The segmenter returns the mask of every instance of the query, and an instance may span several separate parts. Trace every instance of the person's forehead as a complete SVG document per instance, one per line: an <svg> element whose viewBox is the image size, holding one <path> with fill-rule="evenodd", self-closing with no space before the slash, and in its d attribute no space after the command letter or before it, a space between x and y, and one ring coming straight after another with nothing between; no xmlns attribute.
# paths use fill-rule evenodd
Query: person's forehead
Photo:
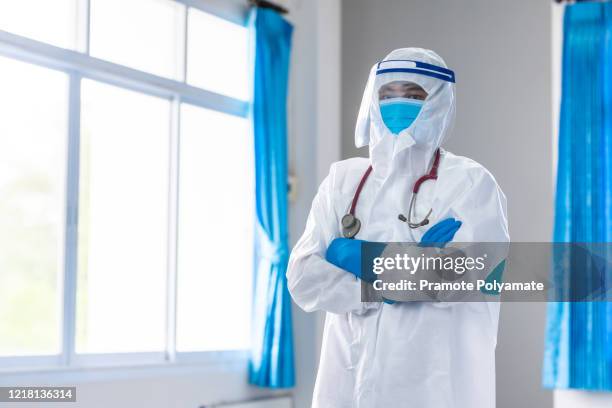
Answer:
<svg viewBox="0 0 612 408"><path fill-rule="evenodd" d="M419 85L413 82L409 81L392 81L381 86L381 90L388 89L419 89L423 90L423 88Z"/></svg>
<svg viewBox="0 0 612 408"><path fill-rule="evenodd" d="M381 91L383 86L388 84L400 82L401 83L412 83L417 85L422 89L429 94L438 86L441 81L437 79L428 77L424 75L411 73L398 73L393 72L376 75L374 86L378 91ZM398 89L396 88L386 88L389 89Z"/></svg>

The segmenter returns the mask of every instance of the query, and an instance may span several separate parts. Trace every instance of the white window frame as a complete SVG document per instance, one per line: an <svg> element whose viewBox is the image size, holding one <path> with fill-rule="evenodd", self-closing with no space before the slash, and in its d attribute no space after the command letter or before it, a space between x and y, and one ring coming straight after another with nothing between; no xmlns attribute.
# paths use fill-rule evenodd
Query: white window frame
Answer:
<svg viewBox="0 0 612 408"><path fill-rule="evenodd" d="M0 357L0 374L3 379L20 378L27 373L67 372L91 373L91 368L104 368L107 375L117 375L109 367L119 368L128 366L155 367L165 370L197 364L210 366L239 364L243 368L248 355L247 350L191 352L176 352L177 236L178 207L180 106L185 103L241 117L247 117L250 103L190 85L186 82L188 11L191 7L243 26L247 24L247 6L244 0L171 0L185 5L178 28L177 45L180 77L176 80L163 77L93 57L89 53L90 0L78 0L76 28L76 50L66 49L0 30L0 55L66 73L69 79L69 90L65 225L62 287L61 351L58 355ZM169 186L169 208L167 262L166 331L165 352L77 354L75 348L77 273L80 116L81 81L89 79L169 100L171 107Z"/></svg>

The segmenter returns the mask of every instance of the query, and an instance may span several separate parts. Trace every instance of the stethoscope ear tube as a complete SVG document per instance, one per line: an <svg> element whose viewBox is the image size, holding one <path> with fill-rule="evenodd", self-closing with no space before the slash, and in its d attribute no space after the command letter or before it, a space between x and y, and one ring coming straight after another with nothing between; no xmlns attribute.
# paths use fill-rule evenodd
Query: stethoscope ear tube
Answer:
<svg viewBox="0 0 612 408"><path fill-rule="evenodd" d="M416 197L421 186L425 181L432 180L437 180L441 153L439 147L435 153L434 159L430 171L426 174L420 177L415 183L412 190L412 196L407 217L402 214L397 215L399 220L406 223L410 228L415 229L429 224L429 218L433 211L431 208L424 219L419 222L413 222L412 217L416 201ZM360 220L356 217L355 212L358 201L362 190L373 168L371 164L364 173L356 190L348 213L344 215L341 221L342 227L342 235L346 238L351 239L355 237L360 230L361 226Z"/></svg>
<svg viewBox="0 0 612 408"><path fill-rule="evenodd" d="M348 214L344 215L341 221L342 227L342 233L345 238L351 239L355 237L360 230L361 226L361 222L355 215L356 206L360 196L362 190L369 176L373 169L371 165L370 165L362 177L354 195L349 212Z"/></svg>
<svg viewBox="0 0 612 408"><path fill-rule="evenodd" d="M413 211L416 201L416 197L418 193L413 193L410 204L409 208L408 217L406 221L409 227L413 229L415 229L429 224L429 217L431 214L433 210L431 208L429 211L422 221L416 223L412 221L412 215Z"/></svg>
<svg viewBox="0 0 612 408"><path fill-rule="evenodd" d="M440 157L441 155L439 147L435 153L434 159L430 170L427 174L420 177L414 184L412 192L412 196L409 207L408 216L406 221L409 227L413 229L419 228L425 226L429 224L429 218L432 213L433 209L430 209L424 218L419 222L413 222L412 217L414 210L416 202L416 198L421 186L425 181L432 180L437 180L438 176L438 169L440 161Z"/></svg>

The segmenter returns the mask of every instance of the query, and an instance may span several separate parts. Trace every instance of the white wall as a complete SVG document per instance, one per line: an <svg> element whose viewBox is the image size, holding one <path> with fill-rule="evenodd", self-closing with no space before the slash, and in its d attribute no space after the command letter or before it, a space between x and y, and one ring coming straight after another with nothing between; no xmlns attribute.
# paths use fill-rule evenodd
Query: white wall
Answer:
<svg viewBox="0 0 612 408"><path fill-rule="evenodd" d="M155 367L149 367L149 374L143 369L123 369L121 373L113 369L114 375L103 370L86 373L81 372L65 373L61 375L39 375L35 382L0 381L3 386L28 385L50 386L56 385L77 387L77 403L52 403L54 408L106 408L110 407L125 408L197 408L205 404L223 401L238 401L256 396L270 394L267 390L253 388L247 385L245 368L243 364L226 366L222 369L195 367L177 370L169 370L165 373L157 371ZM28 407L48 408L50 403L28 404Z"/></svg>
<svg viewBox="0 0 612 408"><path fill-rule="evenodd" d="M293 6L291 16L302 22L295 27L294 40L295 59L293 69L290 110L290 170L296 178L296 196L290 207L290 231L292 246L302 234L312 201L320 183L328 173L330 164L340 158L340 38L341 17L340 0L289 0ZM295 393L299 407L309 407L318 364L323 317L321 313L305 313L294 304L293 315L295 324L296 358L300 371L297 376L300 389Z"/></svg>
<svg viewBox="0 0 612 408"><path fill-rule="evenodd" d="M454 132L445 147L457 154L469 156L486 166L495 176L508 198L511 240L518 242L550 241L552 225L553 182L552 178L551 79L551 0L473 0L459 1L437 0L343 0L343 155L367 154L353 147L353 128L361 96L370 66L395 47L418 46L436 50L457 74L457 120ZM544 340L545 308L542 303L516 304L505 303L502 307L497 355L497 383L498 407L552 407L552 392L540 389L540 378Z"/></svg>
<svg viewBox="0 0 612 408"><path fill-rule="evenodd" d="M554 408L610 408L612 405L612 393L591 392L568 390L559 390L554 392Z"/></svg>

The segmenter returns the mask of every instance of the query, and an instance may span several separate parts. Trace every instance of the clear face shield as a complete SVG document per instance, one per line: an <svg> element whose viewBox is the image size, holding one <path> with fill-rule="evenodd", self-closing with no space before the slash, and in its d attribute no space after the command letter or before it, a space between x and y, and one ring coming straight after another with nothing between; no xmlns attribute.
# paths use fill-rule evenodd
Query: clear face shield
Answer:
<svg viewBox="0 0 612 408"><path fill-rule="evenodd" d="M382 84L378 91L381 119L392 134L397 135L402 131L410 127L419 115L428 96L428 92L424 88L426 81L396 80ZM376 75L379 79L401 75L407 75L411 76L418 75L428 79L439 80L450 82L454 82L454 73L446 68L417 61L405 60L389 60L378 63Z"/></svg>
<svg viewBox="0 0 612 408"><path fill-rule="evenodd" d="M369 144L371 139L375 141L382 137L383 132L396 136L407 132L417 144L439 146L454 117L454 89L455 77L454 72L446 67L409 59L390 59L379 62L372 67L360 109L356 129L356 146L360 147ZM414 50L415 57L420 55Z"/></svg>

